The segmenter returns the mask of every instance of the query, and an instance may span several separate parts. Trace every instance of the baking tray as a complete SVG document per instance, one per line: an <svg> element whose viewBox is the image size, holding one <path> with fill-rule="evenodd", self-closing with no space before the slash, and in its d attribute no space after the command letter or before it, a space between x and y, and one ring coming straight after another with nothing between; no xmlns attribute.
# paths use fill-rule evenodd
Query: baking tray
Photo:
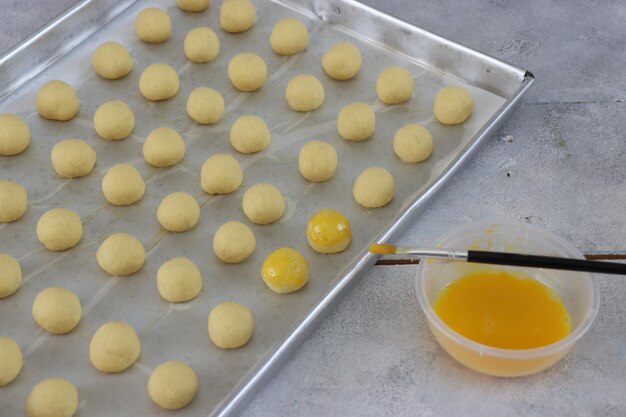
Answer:
<svg viewBox="0 0 626 417"><path fill-rule="evenodd" d="M83 1L0 59L0 112L18 113L31 127L32 143L23 155L0 158L0 177L20 181L29 193L29 210L20 221L0 226L0 251L16 255L24 270L24 285L15 295L0 301L0 334L15 338L25 353L24 369L15 381L1 390L0 407L3 416L22 415L27 395L34 384L45 377L65 377L77 384L79 392L79 415L118 416L171 415L152 404L145 392L148 374L164 360L177 359L192 364L200 379L199 393L190 405L176 414L181 416L234 415L318 324L324 315L377 259L365 250L371 241L394 239L479 145L490 136L533 82L532 74L415 27L351 0L257 0L258 22L250 31L233 36L219 30L219 4L217 0L206 13L186 14L165 0L135 1ZM287 211L279 223L265 226L251 225L257 237L257 251L240 265L223 265L212 255L212 234L226 220L246 221L240 207L243 191L257 182L273 182L286 195ZM143 350L137 364L121 374L101 375L90 365L87 354L90 337L103 322L122 319L132 324L140 335ZM31 318L30 307L37 293L48 286L64 286L75 292L83 304L84 317L74 333L52 337L39 329ZM256 318L255 334L247 346L233 351L221 351L208 340L206 321L211 307L226 299L248 304ZM273 249L287 244L301 251L309 261L312 279L301 291L288 295L274 294L265 287L259 273L262 260ZM110 277L98 268L94 258L98 245L110 232L130 231L145 244L148 256L143 270L131 277ZM158 297L155 274L161 263L173 256L188 256L203 270L204 288L200 296L189 303L169 304ZM339 209L351 219L354 240L348 250L338 255L318 255L308 247L304 231L307 219L324 206ZM59 205L73 208L84 221L84 237L76 248L59 253L44 250L35 237L35 225L42 212ZM200 190L198 173L205 158L216 152L233 153L245 169L244 185L232 195L211 198ZM123 160L136 165L148 183L142 201L130 207L111 207L100 193L101 178L108 167ZM71 137L83 138L95 148L99 158L92 175L71 181L57 177L50 166L49 154L56 141ZM43 120L34 111L35 90L49 79L62 79L74 86L82 103L77 118L65 123ZM397 196L384 209L364 210L351 198L352 183L360 171L370 165L385 165L396 178ZM156 222L156 209L163 196L174 191L190 191L202 205L201 221L194 230L180 234L164 233ZM141 157L141 144L153 127L174 126L184 136L188 154L178 166L166 169L150 168ZM319 138L334 144L339 154L339 170L331 182L308 184L297 172L297 153L303 142ZM137 117L133 135L120 143L98 139L90 122L98 105L113 98L127 101ZM476 101L474 115L462 126L443 126L433 120L431 108L437 89L446 84L465 85ZM259 113L272 129L272 145L255 155L238 155L229 147L228 130L238 114ZM251 50L265 57L269 70L268 83L257 93L240 93L231 88L225 73L231 55ZM377 131L370 140L355 144L339 138L334 123L339 108L352 101L366 101L377 109ZM408 122L425 124L433 134L436 149L430 159L420 164L401 164L392 151L393 132ZM136 86L142 69L154 62L168 62L181 74L181 92L171 100L152 104L141 97ZM414 99L403 105L385 106L376 100L374 86L376 74L388 65L403 65L414 73L416 85ZM322 108L306 115L289 110L282 95L287 81L297 73L313 73L326 85L326 100ZM126 44L134 58L135 68L125 79L105 81L92 72L89 56L98 44L112 40ZM358 77L348 82L334 81L325 76L320 64L321 54L339 40L350 40L361 48L364 64ZM272 52L267 41L273 24L282 17L300 17L311 31L308 51L293 57L280 57ZM226 117L214 126L195 125L183 111L188 92L202 84L225 93ZM137 13L146 6L165 7L173 20L173 37L164 44L146 45L135 37L132 24ZM189 64L181 50L185 32L198 25L214 27L222 43L220 57L208 64Z"/></svg>

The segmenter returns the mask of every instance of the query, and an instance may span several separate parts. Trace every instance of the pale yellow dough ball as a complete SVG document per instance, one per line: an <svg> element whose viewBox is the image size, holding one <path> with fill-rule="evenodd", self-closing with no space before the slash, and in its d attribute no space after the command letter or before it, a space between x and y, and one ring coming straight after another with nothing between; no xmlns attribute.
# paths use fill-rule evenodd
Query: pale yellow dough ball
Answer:
<svg viewBox="0 0 626 417"><path fill-rule="evenodd" d="M185 144L182 138L176 130L165 127L161 127L153 130L146 139L143 145L143 155L145 160L151 165L157 167L168 167L174 165L182 160L185 154Z"/></svg>
<svg viewBox="0 0 626 417"><path fill-rule="evenodd" d="M440 123L447 125L453 125L460 124L469 118L473 110L473 100L470 94L465 88L458 86L447 86L440 89L436 96L433 107L433 111L436 118Z"/></svg>
<svg viewBox="0 0 626 417"><path fill-rule="evenodd" d="M217 154L208 158L204 163L201 170L201 186L204 191L209 194L227 194L236 191L240 186L243 180L243 171L240 165L236 159L230 155L226 154Z"/></svg>
<svg viewBox="0 0 626 417"><path fill-rule="evenodd" d="M190 94L187 101L186 110L187 114L195 121L202 124L213 124L219 121L223 117L225 110L225 103L222 95L214 89L206 87L196 87Z"/></svg>
<svg viewBox="0 0 626 417"><path fill-rule="evenodd" d="M120 140L128 137L134 128L135 118L133 112L127 104L120 100L111 100L101 105L95 112L93 121L95 129L99 136L108 140Z"/></svg>
<svg viewBox="0 0 626 417"><path fill-rule="evenodd" d="M383 69L378 76L376 83L376 91L379 98L384 104L398 104L409 100L413 94L414 82L411 72L405 68L394 66Z"/></svg>
<svg viewBox="0 0 626 417"><path fill-rule="evenodd" d="M266 285L273 291L280 294L292 293L299 290L308 282L309 276L308 264L305 258L295 249L288 247L282 247L274 251L267 256L262 265L261 274Z"/></svg>
<svg viewBox="0 0 626 417"><path fill-rule="evenodd" d="M133 236L123 233L117 233L111 235L105 239L99 248L96 254L97 263L103 270L112 275L119 276L126 276L131 275L138 271L143 265L145 261L145 249L139 240Z"/></svg>
<svg viewBox="0 0 626 417"><path fill-rule="evenodd" d="M6 385L15 379L22 369L23 359L21 350L18 344L12 339L8 337L0 336L0 387Z"/></svg>
<svg viewBox="0 0 626 417"><path fill-rule="evenodd" d="M177 257L164 262L157 272L157 285L160 296L167 301L174 302L183 302L188 301L196 297L200 292L202 288L202 278L201 273L197 266L189 259L184 257Z"/></svg>
<svg viewBox="0 0 626 417"><path fill-rule="evenodd" d="M223 30L233 33L238 33L246 31L252 27L256 21L256 8L250 0L224 0L220 10L220 24Z"/></svg>
<svg viewBox="0 0 626 417"><path fill-rule="evenodd" d="M198 63L205 63L214 59L218 56L220 49L220 43L219 39L214 31L207 27L200 27L190 30L184 39L184 51L186 56L190 61Z"/></svg>
<svg viewBox="0 0 626 417"><path fill-rule="evenodd" d="M201 12L207 9L211 5L211 0L176 0L177 6L182 10L189 12Z"/></svg>
<svg viewBox="0 0 626 417"><path fill-rule="evenodd" d="M18 183L13 181L0 179L0 223L7 223L15 221L21 218L27 210L27 202L28 200L27 193L23 187Z"/></svg>
<svg viewBox="0 0 626 417"><path fill-rule="evenodd" d="M255 115L245 115L238 118L232 126L230 132L230 142L234 149L242 153L247 154L261 151L269 146L271 139L271 133L266 123L259 117Z"/></svg>
<svg viewBox="0 0 626 417"><path fill-rule="evenodd" d="M0 155L7 156L13 156L21 153L29 146L30 140L30 130L27 124L18 116L14 114L4 113L0 115Z"/></svg>
<svg viewBox="0 0 626 417"><path fill-rule="evenodd" d="M135 30L138 37L142 40L149 43L158 43L166 41L170 37L172 26L170 17L165 11L159 8L151 7L142 10L137 16L135 22Z"/></svg>
<svg viewBox="0 0 626 417"><path fill-rule="evenodd" d="M395 194L395 184L393 176L383 167L370 167L362 171L354 183L353 191L353 195L357 203L367 208L376 208L384 206L392 200Z"/></svg>
<svg viewBox="0 0 626 417"><path fill-rule="evenodd" d="M254 234L248 226L238 221L230 221L220 226L214 235L213 244L214 253L223 262L232 264L241 262L248 258L254 252L256 245L256 239Z"/></svg>
<svg viewBox="0 0 626 417"><path fill-rule="evenodd" d="M267 77L267 67L263 59L258 55L251 53L243 53L234 56L231 60L228 67L228 77L232 84L238 89L242 91L249 92L255 91L261 88L265 82Z"/></svg>
<svg viewBox="0 0 626 417"><path fill-rule="evenodd" d="M257 224L267 224L272 223L280 219L285 210L285 204L284 199L280 191L274 186L270 184L258 184L249 188L244 194L242 202L243 211L250 221Z"/></svg>
<svg viewBox="0 0 626 417"><path fill-rule="evenodd" d="M113 80L122 78L128 74L133 68L133 60L131 55L127 49L122 45L116 42L106 42L97 47L91 57L92 66L98 75L106 79Z"/></svg>
<svg viewBox="0 0 626 417"><path fill-rule="evenodd" d="M348 80L354 78L358 73L362 64L362 58L359 49L353 44L349 42L339 42L332 46L323 56L322 61L322 65L327 75L336 80Z"/></svg>
<svg viewBox="0 0 626 417"><path fill-rule="evenodd" d="M40 292L33 303L32 310L33 317L39 326L48 332L54 334L65 334L73 330L78 324L81 319L82 313L81 303L76 295L72 292L64 288L58 287L50 287Z"/></svg>
<svg viewBox="0 0 626 417"><path fill-rule="evenodd" d="M54 208L44 213L38 220L36 231L39 241L48 249L56 251L62 251L73 247L82 239L83 229L81 219L74 211L66 208Z"/></svg>
<svg viewBox="0 0 626 417"><path fill-rule="evenodd" d="M249 341L253 334L254 328L254 319L252 314L248 308L241 304L233 302L225 302L215 306L210 312L208 320L208 331L210 338L214 344L223 349L235 349L243 346Z"/></svg>
<svg viewBox="0 0 626 417"><path fill-rule="evenodd" d="M58 175L67 178L75 178L84 176L90 173L95 165L97 156L95 150L88 144L84 141L79 139L68 139L58 142L53 148L51 154L51 160L53 168Z"/></svg>
<svg viewBox="0 0 626 417"><path fill-rule="evenodd" d="M37 92L36 97L36 108L39 114L43 117L50 120L65 121L72 119L77 114L79 107L79 102L75 91L70 85L63 81L59 80L52 80L41 86Z"/></svg>
<svg viewBox="0 0 626 417"><path fill-rule="evenodd" d="M131 165L127 163L123 163L112 166L103 177L102 184L102 190L108 202L117 206L124 206L132 204L136 202L142 198L145 192L145 183L139 172Z"/></svg>
<svg viewBox="0 0 626 417"><path fill-rule="evenodd" d="M89 355L92 365L101 372L110 373L115 373L123 371L129 367L136 361L140 354L141 348L140 340L132 326L122 321L112 321L102 325L92 337L89 348Z"/></svg>
<svg viewBox="0 0 626 417"><path fill-rule="evenodd" d="M76 412L78 405L78 392L75 385L65 379L59 378L49 378L41 381L33 388L27 399L26 408L26 415L29 417L72 417Z"/></svg>
<svg viewBox="0 0 626 417"><path fill-rule="evenodd" d="M425 160L431 155L433 148L433 141L430 132L424 127L418 124L409 124L399 129L394 136L393 147L395 153L403 162L414 163L420 162Z"/></svg>
<svg viewBox="0 0 626 417"><path fill-rule="evenodd" d="M308 180L314 182L323 182L328 180L335 174L338 163L338 157L335 148L326 142L314 140L307 143L300 149L298 162L301 175Z"/></svg>
<svg viewBox="0 0 626 417"><path fill-rule="evenodd" d="M168 410L177 410L182 408L189 404L195 396L198 390L198 379L194 370L185 363L177 361L167 361L158 366L151 374L148 383L148 393L152 401L162 408Z"/></svg>
<svg viewBox="0 0 626 417"><path fill-rule="evenodd" d="M325 96L324 88L321 82L315 77L309 74L302 74L292 78L288 83L285 92L285 96L290 107L294 110L304 112L315 110L323 104Z"/></svg>
<svg viewBox="0 0 626 417"><path fill-rule="evenodd" d="M6 253L0 253L0 299L7 297L11 295L20 288L22 281L22 271L19 262L12 256Z"/></svg>
<svg viewBox="0 0 626 417"><path fill-rule="evenodd" d="M200 208L195 198L189 194L184 192L174 192L165 197L161 202L157 211L157 218L162 227L169 231L176 232L183 232L192 229L198 222L200 215Z"/></svg>
<svg viewBox="0 0 626 417"><path fill-rule="evenodd" d="M370 106L362 102L357 102L346 105L342 108L338 114L337 125L338 131L341 137L347 140L361 141L369 138L374 133L375 127L375 112Z"/></svg>
<svg viewBox="0 0 626 417"><path fill-rule="evenodd" d="M298 19L289 18L280 20L274 26L270 35L270 45L275 52L281 55L293 55L307 48L309 39L307 27Z"/></svg>
<svg viewBox="0 0 626 417"><path fill-rule="evenodd" d="M140 77L139 84L140 91L147 100L154 101L159 101L168 99L175 96L179 92L180 83L178 75L172 67L166 64L159 63L152 64L145 68Z"/></svg>

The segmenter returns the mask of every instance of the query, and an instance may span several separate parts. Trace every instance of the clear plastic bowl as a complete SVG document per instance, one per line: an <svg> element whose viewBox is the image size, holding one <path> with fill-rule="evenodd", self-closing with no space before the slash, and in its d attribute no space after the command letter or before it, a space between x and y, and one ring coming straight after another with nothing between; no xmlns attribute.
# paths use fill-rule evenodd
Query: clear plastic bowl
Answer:
<svg viewBox="0 0 626 417"><path fill-rule="evenodd" d="M433 335L446 352L459 362L474 370L485 374L504 377L512 377L532 374L544 370L563 358L590 327L597 314L599 305L599 290L590 273L531 268L485 265L461 262L426 259L419 263L416 284L417 296ZM571 316L571 333L565 338L544 347L519 350L490 347L473 341L459 334L446 325L433 310L433 304L442 288L459 277L472 272L493 268L520 271L532 276L551 288L558 294ZM563 239L541 228L523 223L497 222L476 222L461 227L447 234L436 242L436 247L443 248L487 250L579 258L583 258L583 254Z"/></svg>

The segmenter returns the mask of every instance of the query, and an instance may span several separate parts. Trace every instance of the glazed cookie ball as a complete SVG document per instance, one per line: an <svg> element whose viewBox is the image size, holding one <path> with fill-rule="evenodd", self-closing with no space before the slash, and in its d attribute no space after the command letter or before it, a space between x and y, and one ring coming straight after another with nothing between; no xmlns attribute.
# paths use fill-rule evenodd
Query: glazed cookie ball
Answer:
<svg viewBox="0 0 626 417"><path fill-rule="evenodd" d="M67 178L75 178L85 176L91 172L95 164L97 156L95 151L92 147L82 140L78 139L68 139L58 142L53 148L51 154L51 160L53 168L58 175Z"/></svg>
<svg viewBox="0 0 626 417"><path fill-rule="evenodd" d="M184 192L174 192L165 197L161 202L157 211L157 218L162 227L169 231L176 232L183 232L192 229L198 222L200 214L200 208L195 198L189 194Z"/></svg>
<svg viewBox="0 0 626 417"><path fill-rule="evenodd" d="M168 167L174 165L182 160L185 154L185 144L181 136L173 129L164 127L160 127L153 130L146 139L143 145L143 155L145 160L151 165L157 167Z"/></svg>
<svg viewBox="0 0 626 417"><path fill-rule="evenodd" d="M18 116L14 114L4 113L0 115L0 155L7 156L12 156L22 153L28 146L30 142L30 131L28 125Z"/></svg>
<svg viewBox="0 0 626 417"><path fill-rule="evenodd" d="M41 86L37 92L36 97L36 108L39 114L43 117L50 120L65 121L72 119L77 114L79 106L78 98L74 89L68 84L63 81L57 80L52 80Z"/></svg>
<svg viewBox="0 0 626 417"><path fill-rule="evenodd" d="M19 262L12 256L8 254L0 252L0 299L7 297L17 291L21 285L22 281L22 271Z"/></svg>
<svg viewBox="0 0 626 417"><path fill-rule="evenodd" d="M133 274L139 270L143 265L145 261L145 250L140 241L133 236L123 233L117 233L111 235L105 239L99 248L96 254L97 262L102 269L111 275L120 276L125 276Z"/></svg>
<svg viewBox="0 0 626 417"><path fill-rule="evenodd" d="M303 177L312 182L321 182L326 181L332 177L337 169L338 159L336 149L331 145L322 141L310 141L301 148L299 155L299 170Z"/></svg>
<svg viewBox="0 0 626 417"><path fill-rule="evenodd" d="M27 194L24 188L18 183L13 181L0 179L0 223L7 223L15 221L21 218L27 209Z"/></svg>
<svg viewBox="0 0 626 417"><path fill-rule="evenodd" d="M0 336L0 387L6 385L15 379L20 372L21 371L23 362L22 353L18 344L12 339L8 337Z"/></svg>
<svg viewBox="0 0 626 417"><path fill-rule="evenodd" d="M463 123L471 114L473 110L473 100L470 94L465 88L458 86L447 86L440 89L436 96L433 107L433 111L436 118L440 123L447 125L454 125Z"/></svg>
<svg viewBox="0 0 626 417"><path fill-rule="evenodd" d="M354 184L353 191L353 195L356 201L365 208L376 208L384 206L392 200L395 194L395 184L393 176L383 167L369 167L362 172L357 178Z"/></svg>
<svg viewBox="0 0 626 417"><path fill-rule="evenodd" d="M275 52L281 55L293 55L306 49L308 45L308 31L305 25L298 19L289 18L278 21L273 28L270 37L270 45Z"/></svg>
<svg viewBox="0 0 626 417"><path fill-rule="evenodd" d="M430 132L424 127L418 124L409 124L399 129L394 136L393 147L395 153L403 162L414 163L420 162L425 160L431 155L433 148L433 141Z"/></svg>
<svg viewBox="0 0 626 417"><path fill-rule="evenodd" d="M56 287L50 287L40 292L33 303L32 310L33 317L39 326L48 332L54 334L65 334L73 330L78 324L82 315L82 311L81 304L77 296L72 292L64 288Z"/></svg>
<svg viewBox="0 0 626 417"><path fill-rule="evenodd" d="M133 69L133 61L132 57L126 48L122 45L116 42L106 42L97 47L91 57L92 66L98 75L106 79L115 80L125 76Z"/></svg>
<svg viewBox="0 0 626 417"><path fill-rule="evenodd" d="M198 379L193 369L185 363L177 361L168 361L163 363L154 370L150 376L148 383L148 393L152 401L161 407L167 410L177 410L183 408L192 401L198 390Z"/></svg>
<svg viewBox="0 0 626 417"><path fill-rule="evenodd" d="M275 222L283 215L285 208L285 204L284 199L280 191L272 185L268 184L258 184L249 188L244 194L242 202L243 211L250 221L257 224L267 224Z"/></svg>
<svg viewBox="0 0 626 417"><path fill-rule="evenodd" d="M145 190L145 184L139 172L131 165L127 163L122 163L113 166L109 169L103 178L102 183L102 190L108 202L117 206L125 206L135 203L143 197Z"/></svg>
<svg viewBox="0 0 626 417"><path fill-rule="evenodd" d="M235 158L227 154L217 154L208 158L204 163L201 170L201 186L204 191L209 194L227 194L236 191L240 186L243 180L243 172L240 165Z"/></svg>
<svg viewBox="0 0 626 417"><path fill-rule="evenodd" d="M99 136L108 140L120 140L128 137L134 128L135 118L133 112L127 104L120 100L111 100L101 105L94 114L94 127Z"/></svg>
<svg viewBox="0 0 626 417"><path fill-rule="evenodd" d="M348 218L337 210L329 209L322 209L310 218L307 224L307 239L309 244L316 252L320 253L329 254L341 252L347 248L351 241L351 230Z"/></svg>
<svg viewBox="0 0 626 417"><path fill-rule="evenodd" d="M246 31L253 26L256 20L256 8L250 0L224 0L220 10L220 24L223 30L233 33L238 33Z"/></svg>
<svg viewBox="0 0 626 417"><path fill-rule="evenodd" d="M289 105L294 110L304 112L315 110L323 104L325 95L323 86L319 80L312 75L306 74L302 74L297 76L296 76L289 81L286 88L285 95Z"/></svg>
<svg viewBox="0 0 626 417"><path fill-rule="evenodd" d="M254 234L248 226L240 222L234 221L230 221L220 226L214 235L213 244L214 253L223 262L232 264L241 262L248 258L254 252L256 245L256 239Z"/></svg>
<svg viewBox="0 0 626 417"><path fill-rule="evenodd" d="M161 265L157 273L157 284L159 293L162 298L171 302L183 302L188 301L196 297L200 292L202 288L202 278L200 270L197 267L190 259L183 257L177 257L167 261Z"/></svg>
<svg viewBox="0 0 626 417"><path fill-rule="evenodd" d="M176 0L177 6L182 10L190 12L201 12L207 9L211 5L211 0Z"/></svg>
<svg viewBox="0 0 626 417"><path fill-rule="evenodd" d="M362 64L362 59L359 49L353 44L349 42L339 42L329 49L324 55L322 59L322 65L327 75L336 80L349 80L356 76L360 69Z"/></svg>
<svg viewBox="0 0 626 417"><path fill-rule="evenodd" d="M382 70L377 79L376 84L376 91L379 98L384 104L396 104L404 102L410 99L413 93L414 83L412 74L406 68L394 66L396 67L389 67Z"/></svg>
<svg viewBox="0 0 626 417"><path fill-rule="evenodd" d="M224 302L214 307L211 311L208 320L208 331L210 338L214 344L223 349L235 349L241 347L247 343L252 336L254 329L254 319L252 314L248 308L241 304L233 302Z"/></svg>
<svg viewBox="0 0 626 417"><path fill-rule="evenodd" d="M239 90L247 92L255 91L261 88L265 82L267 77L267 68L263 59L258 55L251 53L243 53L235 56L231 59L228 68L228 77L232 84Z"/></svg>
<svg viewBox="0 0 626 417"><path fill-rule="evenodd" d="M223 97L220 93L213 89L206 87L198 87L191 92L188 98L186 108L187 114L195 121L202 124L213 124L217 122L223 117L225 110L225 105Z"/></svg>
<svg viewBox="0 0 626 417"><path fill-rule="evenodd" d="M216 58L220 50L220 43L219 39L213 30L207 27L199 27L189 31L184 40L184 51L186 56L190 61L198 63L206 63Z"/></svg>
<svg viewBox="0 0 626 417"><path fill-rule="evenodd" d="M75 386L70 382L61 378L49 378L41 381L33 388L27 399L26 408L26 415L29 417L72 417L76 412L78 405L78 392Z"/></svg>
<svg viewBox="0 0 626 417"><path fill-rule="evenodd" d="M269 254L263 263L261 273L263 279L267 286L273 291L280 294L291 293L299 290L308 282L309 274L307 261L299 252L294 249L287 247L282 247Z"/></svg>
<svg viewBox="0 0 626 417"><path fill-rule="evenodd" d="M269 146L271 138L271 133L266 123L260 117L253 115L245 115L238 118L232 126L230 132L230 144L239 152L246 154L257 152L263 150Z"/></svg>
<svg viewBox="0 0 626 417"><path fill-rule="evenodd" d="M140 340L132 326L122 321L112 321L102 325L96 332L91 340L89 348L89 355L92 365L101 372L110 373L115 373L123 371L129 367L136 361L140 354L141 348Z"/></svg>
<svg viewBox="0 0 626 417"><path fill-rule="evenodd" d="M36 230L37 236L39 240L46 248L56 251L62 251L73 247L82 239L83 229L81 219L74 211L66 208L54 208L44 213L39 219Z"/></svg>
<svg viewBox="0 0 626 417"><path fill-rule="evenodd" d="M337 124L338 131L341 137L347 140L361 141L369 138L374 133L375 127L375 114L373 109L365 103L360 102L356 102L347 105L341 109L338 115Z"/></svg>
<svg viewBox="0 0 626 417"><path fill-rule="evenodd" d="M142 10L137 16L135 22L135 30L138 37L142 40L149 43L158 43L166 41L171 36L171 20L168 14L163 10L155 7L151 7Z"/></svg>
<svg viewBox="0 0 626 417"><path fill-rule="evenodd" d="M147 100L154 101L159 101L168 99L174 96L178 93L180 84L178 75L172 67L166 64L158 63L149 65L141 74L139 82L139 88L141 93Z"/></svg>

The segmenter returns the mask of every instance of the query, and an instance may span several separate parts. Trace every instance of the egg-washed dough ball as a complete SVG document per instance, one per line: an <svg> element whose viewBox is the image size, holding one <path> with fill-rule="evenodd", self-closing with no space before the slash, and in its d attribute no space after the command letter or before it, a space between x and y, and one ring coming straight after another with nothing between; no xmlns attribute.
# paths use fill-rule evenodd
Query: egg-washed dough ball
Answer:
<svg viewBox="0 0 626 417"><path fill-rule="evenodd" d="M399 129L394 136L393 147L395 153L403 162L414 163L420 162L425 160L431 155L433 148L433 141L430 132L424 127L418 124L409 124Z"/></svg>
<svg viewBox="0 0 626 417"><path fill-rule="evenodd" d="M147 100L154 101L159 101L168 99L175 96L179 92L180 83L178 75L172 67L166 64L157 63L152 64L145 68L140 77L139 84L140 91Z"/></svg>
<svg viewBox="0 0 626 417"><path fill-rule="evenodd" d="M250 221L257 224L268 224L277 221L283 214L285 210L285 204L284 199L280 191L274 186L270 184L258 184L249 188L244 194L242 202L243 211Z"/></svg>
<svg viewBox="0 0 626 417"><path fill-rule="evenodd" d="M375 127L375 112L370 106L362 102L357 102L346 105L342 108L338 114L337 125L338 131L341 137L347 140L361 141L369 138L374 133Z"/></svg>
<svg viewBox="0 0 626 417"><path fill-rule="evenodd" d="M208 158L204 163L201 170L201 186L204 191L209 194L227 194L236 191L240 186L243 180L243 171L239 163L233 156L226 154L217 154Z"/></svg>
<svg viewBox="0 0 626 417"><path fill-rule="evenodd" d="M392 66L382 70L378 76L376 83L376 91L379 98L384 104L398 104L409 100L413 94L414 82L411 72L405 68L396 66Z"/></svg>
<svg viewBox="0 0 626 417"><path fill-rule="evenodd" d="M262 265L261 274L264 281L269 288L276 293L283 294L294 292L299 290L308 282L309 276L308 264L305 258L295 249L288 247L282 247L274 251L268 255Z"/></svg>
<svg viewBox="0 0 626 417"><path fill-rule="evenodd" d="M189 194L184 192L174 192L165 197L161 202L157 211L157 218L162 227L169 231L176 232L183 232L192 229L198 222L200 215L200 208L195 198Z"/></svg>
<svg viewBox="0 0 626 417"><path fill-rule="evenodd" d="M310 218L307 224L307 239L310 246L318 253L330 254L344 251L350 244L352 235L350 225L348 218L337 210L329 209L322 209Z"/></svg>
<svg viewBox="0 0 626 417"><path fill-rule="evenodd" d="M189 259L184 257L177 257L167 261L161 265L157 272L157 285L160 296L167 301L174 302L183 302L188 301L196 297L200 292L202 288L202 278L201 273L197 266Z"/></svg>
<svg viewBox="0 0 626 417"><path fill-rule="evenodd" d="M96 254L97 262L102 269L108 273L115 276L127 276L135 273L142 267L145 261L145 249L139 240L131 235L123 233L117 233L111 235L105 239L99 248Z"/></svg>
<svg viewBox="0 0 626 417"><path fill-rule="evenodd" d="M96 48L91 57L92 66L98 75L106 79L113 80L122 78L128 74L133 68L133 58L127 49L122 45L116 42L105 42Z"/></svg>
<svg viewBox="0 0 626 417"><path fill-rule="evenodd" d="M269 146L271 139L271 133L266 123L259 117L255 115L243 115L237 119L230 129L230 144L239 152L246 154L257 152L263 150Z"/></svg>
<svg viewBox="0 0 626 417"><path fill-rule="evenodd" d="M83 230L81 219L74 211L66 208L54 208L44 213L39 219L37 224L36 233L39 240L48 250L61 251L74 247L82 238Z"/></svg>
<svg viewBox="0 0 626 417"><path fill-rule="evenodd" d="M15 221L21 218L27 210L27 204L28 200L27 193L23 187L19 183L9 180L0 179L0 223L7 223Z"/></svg>
<svg viewBox="0 0 626 417"><path fill-rule="evenodd" d="M197 87L189 95L186 106L186 113L195 121L202 124L213 124L219 121L223 117L225 110L225 103L222 95L214 89L206 87Z"/></svg>
<svg viewBox="0 0 626 417"><path fill-rule="evenodd" d="M275 52L281 55L293 55L307 48L309 39L307 27L299 20L292 18L284 19L278 21L273 28L270 37L270 45Z"/></svg>
<svg viewBox="0 0 626 417"><path fill-rule="evenodd" d="M40 292L37 296L32 306L32 314L34 319L40 327L52 334L65 334L73 330L78 324L81 319L82 313L81 303L76 295L72 292L64 288L58 287L50 287Z"/></svg>
<svg viewBox="0 0 626 417"><path fill-rule="evenodd" d="M241 262L248 258L254 252L256 245L256 239L254 234L248 226L238 221L230 221L221 225L215 233L213 241L213 247L215 255L223 262L232 264Z"/></svg>
<svg viewBox="0 0 626 417"><path fill-rule="evenodd" d="M207 27L198 27L189 31L184 40L184 51L186 56L190 61L198 63L205 63L214 59L218 56L220 49L220 43L219 39L214 31Z"/></svg>
<svg viewBox="0 0 626 417"><path fill-rule="evenodd" d="M224 1L220 9L220 25L225 32L238 33L246 31L252 27L256 20L256 8L250 0L224 0Z"/></svg>
<svg viewBox="0 0 626 417"><path fill-rule="evenodd" d="M357 178L353 187L353 195L357 203L367 208L376 208L384 206L392 200L395 194L395 184L393 176L384 167L370 167L362 171Z"/></svg>
<svg viewBox="0 0 626 417"><path fill-rule="evenodd" d="M135 22L135 31L138 37L142 40L149 43L160 43L165 41L170 37L172 28L171 20L168 14L162 9L154 7L150 7L142 10L137 16Z"/></svg>
<svg viewBox="0 0 626 417"><path fill-rule="evenodd" d="M0 299L7 297L11 295L20 288L22 281L22 272L21 267L17 259L10 255L9 254L0 252Z"/></svg>
<svg viewBox="0 0 626 417"><path fill-rule="evenodd" d="M201 12L207 9L211 5L211 0L176 0L177 6L182 10L189 12Z"/></svg>
<svg viewBox="0 0 626 417"><path fill-rule="evenodd" d="M285 92L285 96L290 107L294 110L302 112L306 112L314 110L318 108L323 104L325 95L324 88L321 82L315 77L309 74L302 74L292 78L288 83Z"/></svg>
<svg viewBox="0 0 626 417"><path fill-rule="evenodd" d="M145 190L145 183L139 172L131 165L127 163L121 163L113 166L109 169L103 178L102 183L102 190L108 202L117 206L125 206L135 203L143 197Z"/></svg>
<svg viewBox="0 0 626 417"><path fill-rule="evenodd" d="M433 111L436 118L440 123L447 125L454 125L463 123L471 114L473 110L473 100L469 92L464 88L460 86L445 86L439 90L436 96L433 107Z"/></svg>
<svg viewBox="0 0 626 417"><path fill-rule="evenodd" d="M332 46L323 56L322 61L322 65L327 75L336 80L348 80L354 78L360 70L362 63L362 58L359 49L353 44L349 42L339 42Z"/></svg>
<svg viewBox="0 0 626 417"><path fill-rule="evenodd" d="M78 97L75 91L70 85L63 81L59 80L52 80L41 86L37 92L36 97L36 108L39 114L43 117L50 120L65 121L72 119L77 114L79 107Z"/></svg>
<svg viewBox="0 0 626 417"><path fill-rule="evenodd" d="M45 379L38 383L32 390L27 399L26 408L26 415L29 417L72 417L76 412L78 405L78 392L74 384L65 379L59 378Z"/></svg>
<svg viewBox="0 0 626 417"><path fill-rule="evenodd" d="M182 138L175 129L164 127L160 127L153 130L148 136L144 142L143 147L143 155L145 160L151 165L157 167L167 167L172 166L181 161L185 154L185 144Z"/></svg>
<svg viewBox="0 0 626 417"><path fill-rule="evenodd" d="M58 175L67 178L75 178L87 175L91 172L96 162L97 156L95 150L88 144L84 141L79 139L68 139L58 142L53 148L51 154L51 160L53 168Z"/></svg>
<svg viewBox="0 0 626 417"><path fill-rule="evenodd" d="M235 349L243 346L249 341L253 334L254 328L254 319L252 314L246 306L235 302L225 302L215 306L210 312L208 320L208 331L210 338L214 344L223 349Z"/></svg>
<svg viewBox="0 0 626 417"><path fill-rule="evenodd" d="M261 88L265 82L267 77L267 67L263 59L258 55L251 53L241 53L232 58L228 66L228 77L232 84L238 89L245 92L250 92L255 91Z"/></svg>
<svg viewBox="0 0 626 417"><path fill-rule="evenodd" d="M8 113L0 114L0 155L7 156L13 156L21 153L29 146L30 140L30 130L27 124L17 115Z"/></svg>
<svg viewBox="0 0 626 417"><path fill-rule="evenodd" d="M102 325L95 333L91 340L89 348L89 355L92 365L101 372L110 373L115 373L123 371L129 367L136 361L140 354L141 348L140 340L132 326L122 321L112 321Z"/></svg>
<svg viewBox="0 0 626 417"><path fill-rule="evenodd" d="M102 104L96 111L93 120L95 129L99 136L108 140L120 140L128 137L134 128L135 118L133 112L127 104L120 100L112 100Z"/></svg>
<svg viewBox="0 0 626 417"><path fill-rule="evenodd" d="M18 344L12 339L8 337L0 336L0 387L6 385L15 379L22 369L23 359L21 350Z"/></svg>
<svg viewBox="0 0 626 417"><path fill-rule="evenodd" d="M183 408L192 401L198 390L198 379L194 370L185 363L177 361L167 361L158 366L152 373L149 378L148 385L148 393L152 401L162 408L168 410L177 410Z"/></svg>
<svg viewBox="0 0 626 417"><path fill-rule="evenodd" d="M299 155L299 170L303 177L312 182L323 182L328 180L334 175L337 168L338 160L337 152L333 146L325 142L316 140L305 143L300 150Z"/></svg>

